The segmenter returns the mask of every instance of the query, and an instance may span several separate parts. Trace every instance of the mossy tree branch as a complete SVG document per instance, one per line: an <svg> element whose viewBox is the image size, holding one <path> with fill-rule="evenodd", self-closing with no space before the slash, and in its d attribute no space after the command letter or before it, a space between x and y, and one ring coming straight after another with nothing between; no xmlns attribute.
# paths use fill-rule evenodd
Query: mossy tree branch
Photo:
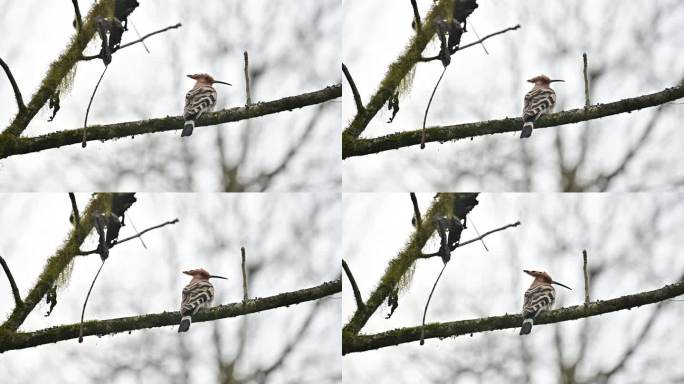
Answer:
<svg viewBox="0 0 684 384"><path fill-rule="evenodd" d="M603 314L632 308L664 301L684 294L684 281L680 281L674 284L670 284L658 289L620 297L603 301L599 300L585 305L580 305L544 312L535 318L535 325L555 323L602 315ZM523 320L521 314L507 315L440 323L429 324L425 326L425 338L443 338L519 327ZM396 329L372 335L349 335L343 339L343 354L373 350L395 345L416 341L420 339L421 326Z"/></svg>
<svg viewBox="0 0 684 384"><path fill-rule="evenodd" d="M318 104L335 99L341 96L341 83L316 91L265 102L256 103L248 106L231 108L204 114L196 122L196 127L207 126L243 120L296 109ZM37 152L83 142L83 128L50 133L45 135L30 138L16 137L6 134L0 135L0 159L15 155ZM169 117L103 125L96 125L87 127L87 140L92 141L96 140L105 141L119 138L151 133L182 129L184 119L180 116Z"/></svg>
<svg viewBox="0 0 684 384"><path fill-rule="evenodd" d="M193 323L203 322L244 315L297 304L320 299L342 291L341 278L314 287L283 293L268 297L251 299L234 303L216 306L206 310L201 311L193 317ZM176 325L180 322L180 312L175 311L120 318L90 321L83 324L83 336L90 336L95 335L99 336L136 330ZM79 332L79 324L68 324L26 333L15 333L3 332L0 328L0 352L28 348L61 341L78 338Z"/></svg>
<svg viewBox="0 0 684 384"><path fill-rule="evenodd" d="M96 16L106 17L113 14L114 0L99 0L93 5L85 19L81 28L77 30L76 34L67 48L51 65L37 92L32 97L27 107L19 112L9 126L3 133L18 137L27 127L30 122L47 101L55 92L63 80L81 58L83 50L85 49L92 38L96 30Z"/></svg>
<svg viewBox="0 0 684 384"><path fill-rule="evenodd" d="M664 104L684 97L684 85L678 85L659 92L621 100L605 104L597 104L587 107L564 111L548 115L544 115L535 122L535 128L544 128L576 123L634 111ZM479 136L518 131L522 128L522 118L505 118L498 120L493 120L471 123L425 128L426 142L443 142ZM343 158L379 153L385 151L421 144L421 130L394 133L389 135L368 139L359 139L347 138L343 142Z"/></svg>
<svg viewBox="0 0 684 384"><path fill-rule="evenodd" d="M371 98L365 108L357 112L349 126L344 130L343 135L352 138L357 138L365 129L372 119L387 101L396 91L402 81L413 67L421 60L421 54L435 34L435 28L433 28L433 21L437 15L442 14L446 15L448 10L452 4L452 0L439 0L430 10L426 16L421 29L417 30L406 50L395 62L390 65L386 75L380 84L379 88Z"/></svg>
<svg viewBox="0 0 684 384"><path fill-rule="evenodd" d="M423 220L421 227L416 229L412 235L407 245L389 264L385 272L378 285L363 306L357 308L351 319L343 328L343 339L349 336L357 335L373 314L395 288L402 277L413 264L416 260L420 258L421 250L425 245L427 241L435 230L435 219L450 211L453 204L453 198L454 194L449 193L439 194L439 196L425 214Z"/></svg>
<svg viewBox="0 0 684 384"><path fill-rule="evenodd" d="M0 327L0 331L16 331L35 307L43 298L48 291L55 283L61 275L79 253L79 248L93 228L94 224L94 217L97 212L105 213L111 211L111 194L98 194L89 203L85 209L80 219L80 225L73 226L64 243L58 251L51 257L47 261L44 268L37 281L24 300L22 306L16 306L8 318Z"/></svg>

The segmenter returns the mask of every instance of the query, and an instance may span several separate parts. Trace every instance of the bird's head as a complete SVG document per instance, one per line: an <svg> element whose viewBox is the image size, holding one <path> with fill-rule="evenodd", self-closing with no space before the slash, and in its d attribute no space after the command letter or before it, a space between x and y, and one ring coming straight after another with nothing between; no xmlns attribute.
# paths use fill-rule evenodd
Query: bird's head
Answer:
<svg viewBox="0 0 684 384"><path fill-rule="evenodd" d="M187 75L187 78L188 77L197 81L197 82L206 84L211 85L215 83L230 85L232 85L232 84L225 82L216 80L210 75L205 73L201 73L199 74L195 74Z"/></svg>
<svg viewBox="0 0 684 384"><path fill-rule="evenodd" d="M213 278L228 279L222 276L212 275L207 271L205 269L199 268L200 269L195 269L181 272L183 273L192 276L194 280L195 279L204 281L208 281L211 278Z"/></svg>
<svg viewBox="0 0 684 384"><path fill-rule="evenodd" d="M536 85L547 86L549 86L550 83L555 82L564 82L564 80L558 79L551 79L547 76L542 74L542 75L537 76L532 78L526 81Z"/></svg>
<svg viewBox="0 0 684 384"><path fill-rule="evenodd" d="M562 286L568 289L572 290L571 288L561 283L554 281L550 276L550 275L543 271L522 270L524 272L531 276L535 277L535 282L539 281L538 282L546 284L554 284Z"/></svg>

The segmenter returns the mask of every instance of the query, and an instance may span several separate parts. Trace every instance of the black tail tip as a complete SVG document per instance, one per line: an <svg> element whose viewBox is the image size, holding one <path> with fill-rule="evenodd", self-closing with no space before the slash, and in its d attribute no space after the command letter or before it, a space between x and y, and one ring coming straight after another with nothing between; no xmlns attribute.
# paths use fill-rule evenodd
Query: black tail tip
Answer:
<svg viewBox="0 0 684 384"><path fill-rule="evenodd" d="M193 132L193 124L187 123L186 123L183 128L181 135L181 137L191 136Z"/></svg>
<svg viewBox="0 0 684 384"><path fill-rule="evenodd" d="M531 136L533 129L533 124L529 123L527 123L523 125L522 130L520 137L521 139L525 138L529 138Z"/></svg>
<svg viewBox="0 0 684 384"><path fill-rule="evenodd" d="M528 322L524 322L522 326L520 331L520 335L525 335L530 334L532 328L532 324Z"/></svg>
<svg viewBox="0 0 684 384"><path fill-rule="evenodd" d="M182 320L179 326L178 330L179 334L181 332L187 332L189 329L191 322L190 320Z"/></svg>

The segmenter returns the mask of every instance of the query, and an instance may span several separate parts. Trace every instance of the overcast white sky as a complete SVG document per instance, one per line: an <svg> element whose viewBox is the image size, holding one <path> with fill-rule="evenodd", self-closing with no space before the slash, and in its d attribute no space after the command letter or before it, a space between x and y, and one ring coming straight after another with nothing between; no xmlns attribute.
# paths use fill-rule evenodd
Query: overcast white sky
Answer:
<svg viewBox="0 0 684 384"><path fill-rule="evenodd" d="M479 2L479 7L468 20L469 32L463 35L462 44L477 40L473 30L481 36L520 24L521 29L491 38L485 42L489 55L478 45L456 53L435 95L427 122L428 126L448 125L520 116L524 94L531 88L525 80L541 73L567 81L554 86L558 96L557 111L584 106L582 52L588 52L590 70L601 70L601 77L591 85L592 102L609 102L662 90L677 85L683 78L684 56L680 53L684 35L680 25L684 11L681 1L622 0L617 8L614 1L571 0L562 2L490 0ZM564 157L570 164L579 157L580 135L587 129L593 130L586 165L579 170L578 179L584 181L619 164L627 147L637 140L654 109L592 121L590 128L577 124L537 131L530 140L522 141L515 134L492 135L442 144L429 142L423 151L417 146L344 160L344 188L348 191L460 190L513 191L556 191L560 190L555 142L556 131L564 140ZM410 26L413 16L410 4L387 0L344 0L343 61L349 68L365 104L375 92L389 67L402 53L414 33ZM684 161L681 155L684 137L679 127L684 111L681 105L668 103L647 145L611 190L681 189L682 173L673 169ZM411 89L400 100L400 111L392 124L386 124L392 113L384 107L363 132L362 137L377 137L395 132L420 129L428 99L444 67L437 61L417 65ZM344 81L343 126L347 126L357 111L349 87ZM429 56L439 50L435 38L424 53ZM423 17L433 1L418 1ZM530 163L531 175L525 175L525 162ZM531 178L530 185L525 185L525 178Z"/></svg>
<svg viewBox="0 0 684 384"><path fill-rule="evenodd" d="M570 292L559 287L557 305L568 306L583 303L582 250L588 250L590 267L605 266L604 272L592 282L592 299L607 299L660 287L678 280L684 272L679 243L684 233L684 208L680 194L479 194L480 203L469 216L470 228L463 232L462 241L476 237L472 223L481 233L520 220L521 226L493 234L485 239L489 253L477 242L456 250L434 293L428 314L428 322L453 321L519 312L522 305L523 293L532 281L521 269L546 270L555 279L573 288ZM343 357L344 381L359 383L433 382L437 383L520 382L520 338L513 329L442 340L431 339L421 348L417 342L366 352L349 354ZM365 300L375 288L388 263L405 245L413 229L410 223L413 211L408 193L389 194L344 194L344 258L349 264ZM639 374L650 364L660 370L658 374L648 371L652 382L672 382L684 372L666 359L653 362L657 357L675 355L684 345L679 326L684 307L673 301L667 303L646 342L616 381L622 383L647 379ZM578 376L585 377L613 363L639 331L655 306L647 306L592 318L592 340L585 363L578 367ZM399 306L392 318L386 321L389 309L385 304L375 313L361 333L369 334L402 327L420 325L425 302L443 263L439 258L418 261L410 288L399 296ZM532 383L558 382L553 344L553 326L537 326L525 341L532 350ZM559 324L564 340L566 360L577 352L579 329L584 320ZM357 306L345 277L342 316L345 324ZM493 361L506 361L498 376L491 371L478 378L477 371ZM420 208L425 213L434 194L418 194ZM452 371L465 365L474 370L456 379ZM426 253L435 251L439 244L433 238L425 248Z"/></svg>
<svg viewBox="0 0 684 384"><path fill-rule="evenodd" d="M131 222L140 230L178 217L180 223L158 229L143 236L147 249L136 239L113 248L91 295L85 319L102 319L178 310L181 288L190 280L180 271L201 267L230 279L215 282L215 305L240 301L242 297L242 280L240 266L240 246L246 247L248 265L261 268L250 280L250 296L261 297L315 286L339 277L341 208L339 194L137 194L138 200L128 212L127 226L121 230L121 238L134 234ZM87 337L82 345L73 340L0 354L0 367L7 383L62 382L95 382L98 375L108 376L107 383L176 382L181 366L177 355L164 358L164 354L175 349L179 338L174 326L103 337ZM1 194L3 213L0 219L0 233L12 235L0 238L0 252L11 268L22 296L26 295L49 257L63 241L69 229L70 202L66 193L54 194ZM340 295L326 297L309 330L271 382L284 383L296 378L330 382L339 376L340 337L331 337L339 334ZM250 315L245 357L237 366L238 375L245 375L270 363L292 337L313 306L310 302ZM43 317L48 306L40 304L20 329L25 331L78 322L84 297L100 263L98 255L77 258L69 284L58 292L58 304L50 317ZM184 339L191 355L186 362L191 366L192 383L213 382L216 378L214 347L210 342L213 329L212 322L196 323ZM216 321L223 336L223 352L226 360L235 353L240 317ZM4 272L0 284L0 311L4 320L14 305ZM133 369L160 358L160 366L142 369L142 382ZM117 362L134 368L113 374ZM86 193L76 196L82 210L89 197ZM82 248L91 250L96 245L92 235Z"/></svg>
<svg viewBox="0 0 684 384"><path fill-rule="evenodd" d="M235 86L218 88L217 109L245 105L243 50L249 52L253 73L252 98L254 102L272 100L318 90L341 81L339 52L342 10L340 0L299 0L296 8L286 1L204 1L201 7L182 1L174 0L163 2L143 1L129 19L132 24L122 38L123 43L137 39L133 24L142 35L181 22L183 26L145 40L150 54L139 44L117 52L95 96L89 118L89 124L103 124L181 115L185 94L194 84L185 74L206 72ZM0 188L5 191L118 190L143 190L152 191L185 190L222 191L217 179L219 156L216 142L217 130L223 130L226 161L237 162L242 134L249 129L253 143L241 171L242 178L250 178L260 170L274 167L292 145L303 147L273 186L271 190L336 190L341 181L340 166L339 116L341 102L337 99L325 103L316 127L305 144L297 142L311 117L320 111L311 107L255 119L251 123L239 122L198 129L190 140L181 140L178 132L168 132L102 143L90 142L85 150L77 145L4 159L0 163ZM71 2L31 0L26 1L0 0L0 55L9 64L27 104L50 64L58 57L73 35L73 8ZM29 136L82 127L88 101L103 67L101 60L78 63L73 87L67 95L61 94L61 109L52 123L46 122L50 114L46 106L23 134ZM3 71L0 87L0 127L6 127L17 112L14 95ZM191 186L179 187L173 181L187 173L195 180ZM108 168L129 170L114 178L103 170ZM94 1L80 0L81 12L85 15ZM86 53L98 53L97 42L92 42ZM186 152L192 155L192 161L187 159ZM138 170L150 170L142 175Z"/></svg>

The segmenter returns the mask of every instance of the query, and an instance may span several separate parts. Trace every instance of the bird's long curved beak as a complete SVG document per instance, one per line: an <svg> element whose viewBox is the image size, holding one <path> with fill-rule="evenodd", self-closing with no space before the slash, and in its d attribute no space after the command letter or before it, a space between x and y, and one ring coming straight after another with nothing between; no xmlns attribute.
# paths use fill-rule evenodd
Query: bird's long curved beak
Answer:
<svg viewBox="0 0 684 384"><path fill-rule="evenodd" d="M523 270L523 272L524 272L531 275L530 271L528 270Z"/></svg>
<svg viewBox="0 0 684 384"><path fill-rule="evenodd" d="M182 271L183 274L190 275L192 276L192 272L191 274L190 271Z"/></svg>
<svg viewBox="0 0 684 384"><path fill-rule="evenodd" d="M564 82L564 80L560 79L556 79L548 81L551 83L552 82Z"/></svg>
<svg viewBox="0 0 684 384"><path fill-rule="evenodd" d="M566 288L570 290L571 290L573 289L561 283L554 281L552 281L552 285L553 284L559 285Z"/></svg>
<svg viewBox="0 0 684 384"><path fill-rule="evenodd" d="M227 278L225 277L214 275L210 275L210 278L215 278L226 279L227 281Z"/></svg>
<svg viewBox="0 0 684 384"><path fill-rule="evenodd" d="M232 84L226 82L220 81L215 80L214 83L218 83L227 85L232 86Z"/></svg>
<svg viewBox="0 0 684 384"><path fill-rule="evenodd" d="M187 77L193 79L193 76L192 78L193 75L186 75Z"/></svg>

